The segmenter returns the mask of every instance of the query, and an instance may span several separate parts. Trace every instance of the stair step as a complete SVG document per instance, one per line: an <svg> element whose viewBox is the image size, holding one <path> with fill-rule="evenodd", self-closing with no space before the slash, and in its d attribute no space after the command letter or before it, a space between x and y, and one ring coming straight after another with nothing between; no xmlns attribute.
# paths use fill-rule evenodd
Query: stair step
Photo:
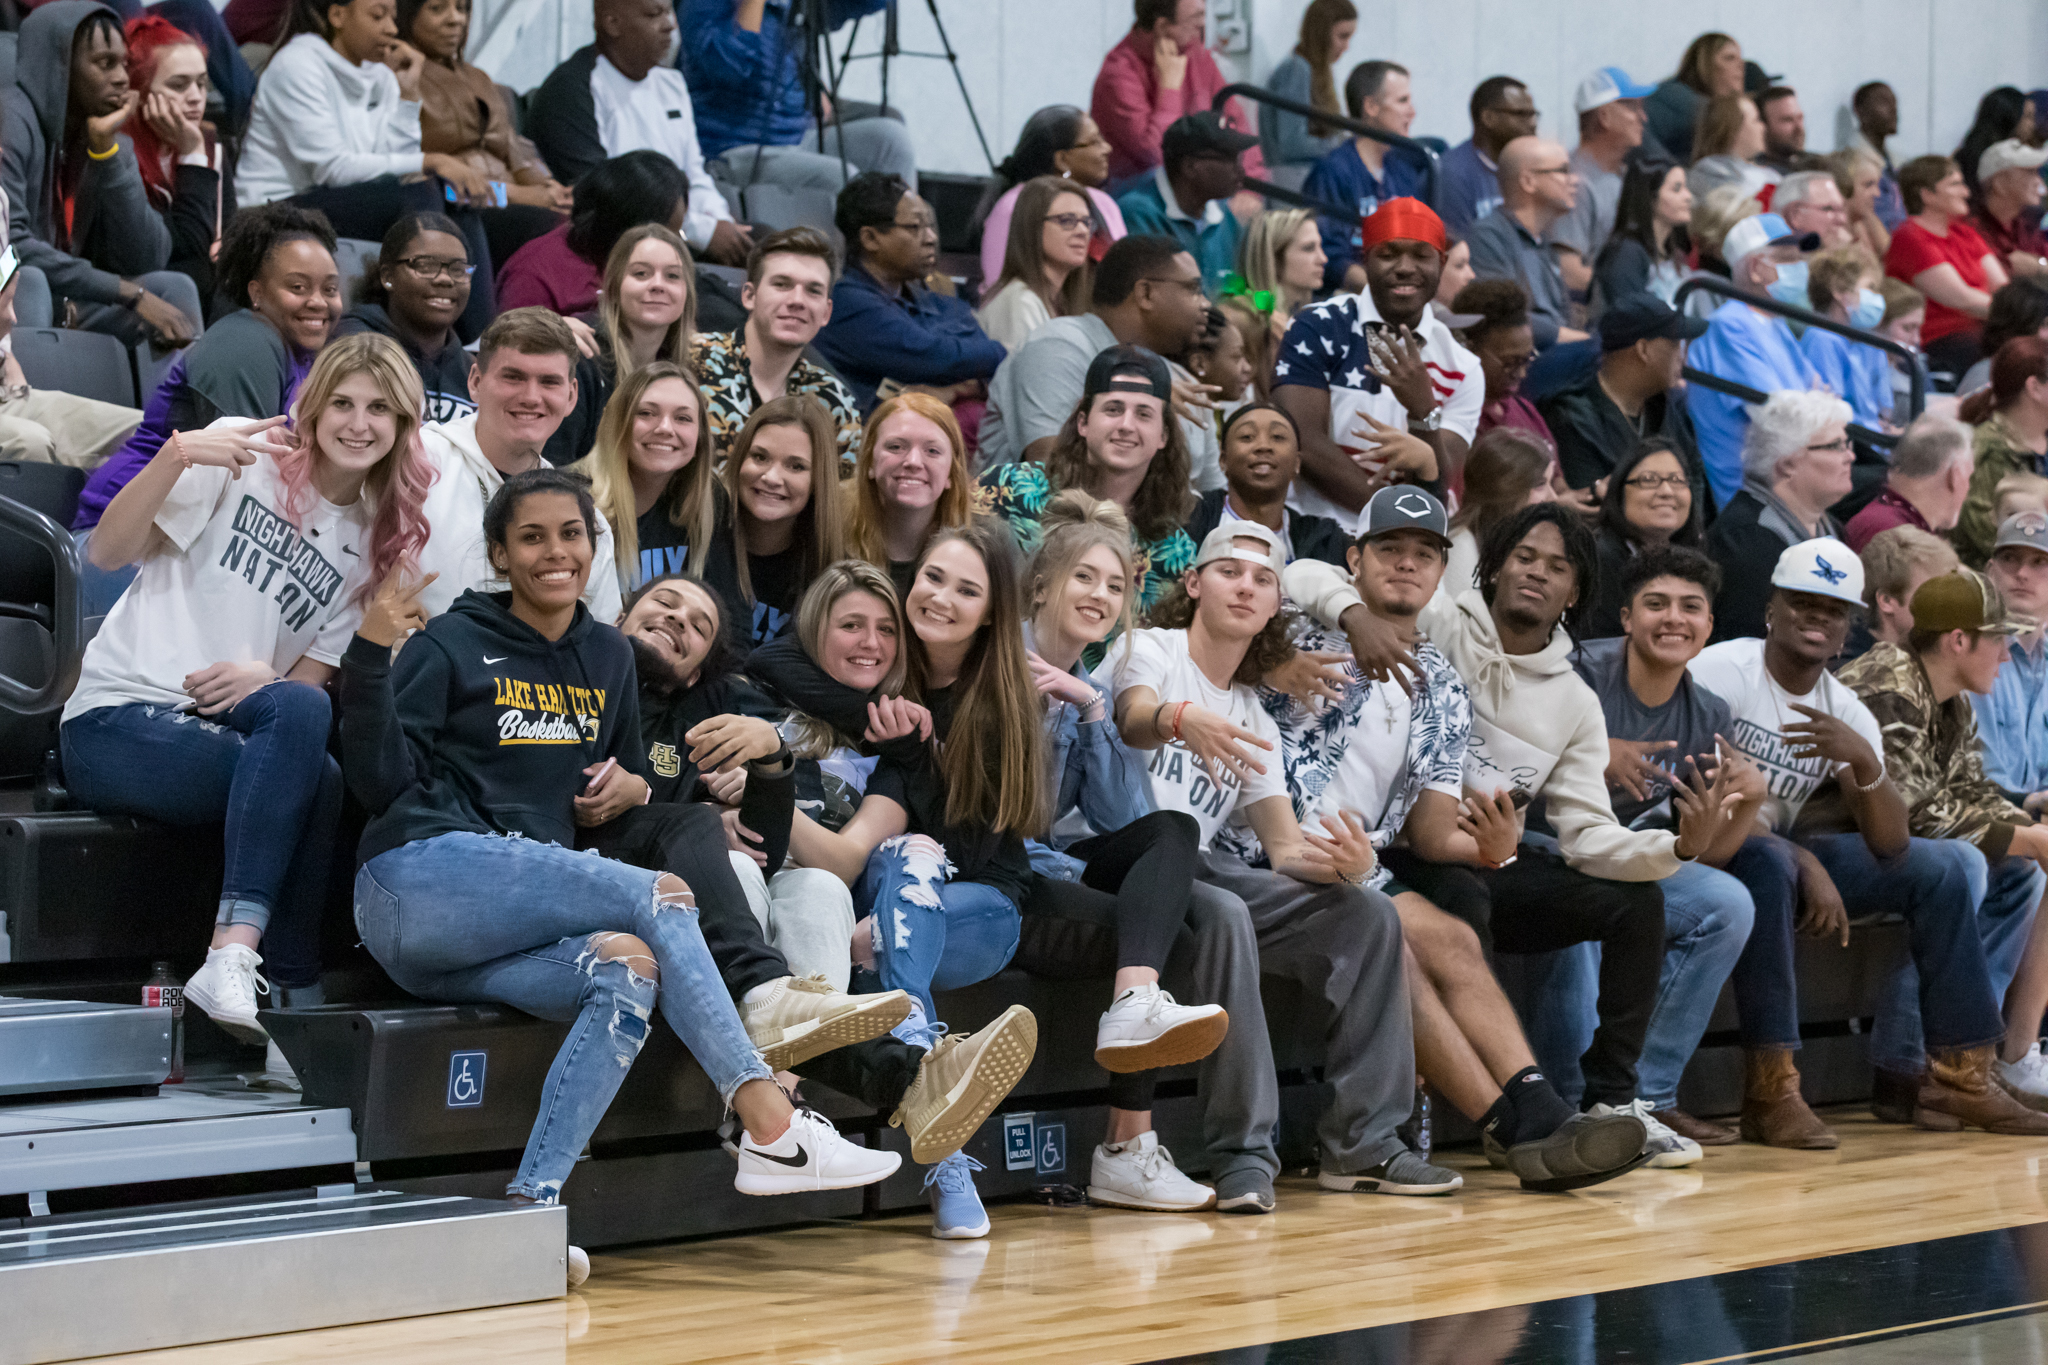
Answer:
<svg viewBox="0 0 2048 1365"><path fill-rule="evenodd" d="M0 996L0 1096L158 1084L169 1074L173 1015L170 1008Z"/></svg>
<svg viewBox="0 0 2048 1365"><path fill-rule="evenodd" d="M264 1195L33 1219L0 1229L0 1365L24 1365L556 1298L565 1291L567 1210L559 1206L516 1206L497 1200L415 1194L348 1186L286 1195Z"/></svg>

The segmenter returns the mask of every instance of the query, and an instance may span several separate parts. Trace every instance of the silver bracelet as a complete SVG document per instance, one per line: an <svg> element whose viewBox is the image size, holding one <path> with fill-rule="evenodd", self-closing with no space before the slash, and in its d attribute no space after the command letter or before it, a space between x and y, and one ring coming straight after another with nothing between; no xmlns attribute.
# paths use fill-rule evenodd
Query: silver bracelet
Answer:
<svg viewBox="0 0 2048 1365"><path fill-rule="evenodd" d="M1887 773L1881 759L1879 775L1868 786L1859 784L1854 780L1853 765L1846 765L1850 775L1850 780L1847 784L1851 790L1859 794L1867 794L1874 791L1886 780Z"/></svg>

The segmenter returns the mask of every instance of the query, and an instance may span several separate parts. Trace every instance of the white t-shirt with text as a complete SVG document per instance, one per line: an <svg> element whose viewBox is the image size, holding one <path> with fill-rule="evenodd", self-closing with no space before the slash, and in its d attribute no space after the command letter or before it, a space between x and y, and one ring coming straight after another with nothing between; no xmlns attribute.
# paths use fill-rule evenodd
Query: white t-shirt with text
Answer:
<svg viewBox="0 0 2048 1365"><path fill-rule="evenodd" d="M1288 798L1278 728L1259 703L1254 689L1237 684L1223 689L1211 682L1190 659L1185 630L1142 629L1131 632L1125 642L1114 642L1094 677L1115 697L1134 687L1151 687L1161 702L1189 702L1215 712L1271 744L1271 751L1254 751L1267 771L1244 784L1218 764L1213 776L1184 744L1170 740L1151 753L1148 768L1154 800L1159 809L1182 811L1194 817L1200 828L1200 848L1207 849L1215 835L1239 809L1269 797Z"/></svg>
<svg viewBox="0 0 2048 1365"><path fill-rule="evenodd" d="M1771 678L1764 664L1765 640L1741 637L1703 650L1688 667L1695 681L1727 702L1733 718L1733 733L1725 737L1762 769L1770 794L1763 813L1772 830L1787 831L1814 790L1830 775L1830 765L1825 759L1796 757L1784 729L1809 719L1791 707L1801 704L1848 723L1882 761L1885 751L1881 730L1872 713L1851 689L1824 670L1813 690L1803 696L1789 693Z"/></svg>
<svg viewBox="0 0 2048 1365"><path fill-rule="evenodd" d="M225 468L197 465L182 472L153 522L171 543L147 558L85 652L80 680L63 712L65 720L95 709L137 702L182 709L193 701L181 688L184 677L217 663L266 662L281 676L303 657L336 666L362 615L349 601L369 571L365 557L372 506L366 496L345 509L329 503L310 490L300 496L306 511L298 526L286 514L277 463L265 453L235 479Z"/></svg>

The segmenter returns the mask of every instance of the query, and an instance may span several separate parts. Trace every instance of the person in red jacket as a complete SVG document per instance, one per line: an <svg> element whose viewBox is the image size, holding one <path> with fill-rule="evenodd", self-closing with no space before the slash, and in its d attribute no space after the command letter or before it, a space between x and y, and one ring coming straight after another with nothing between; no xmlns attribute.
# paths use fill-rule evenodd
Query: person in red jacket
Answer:
<svg viewBox="0 0 2048 1365"><path fill-rule="evenodd" d="M1106 56L1093 88L1091 115L1111 145L1110 182L1113 188L1153 170L1162 162L1161 139L1166 129L1183 115L1210 110L1217 92L1228 83L1204 43L1205 0L1134 0L1134 27ZM1234 99L1225 108L1225 119L1238 130L1255 135L1258 130ZM1263 181L1267 174L1260 149L1254 147L1241 162L1246 176Z"/></svg>

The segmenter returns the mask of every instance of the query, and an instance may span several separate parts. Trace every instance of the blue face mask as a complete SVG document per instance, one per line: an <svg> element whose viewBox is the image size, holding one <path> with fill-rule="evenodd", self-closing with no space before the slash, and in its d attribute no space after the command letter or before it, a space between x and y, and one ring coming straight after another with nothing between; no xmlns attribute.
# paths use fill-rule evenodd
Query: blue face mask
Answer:
<svg viewBox="0 0 2048 1365"><path fill-rule="evenodd" d="M1811 307L1808 295L1808 266L1804 261L1777 264L1777 280L1767 288L1769 295L1780 302L1799 307Z"/></svg>
<svg viewBox="0 0 2048 1365"><path fill-rule="evenodd" d="M1858 302L1848 318L1851 325L1868 330L1881 325L1885 310L1884 298L1880 293L1866 288L1859 290Z"/></svg>

